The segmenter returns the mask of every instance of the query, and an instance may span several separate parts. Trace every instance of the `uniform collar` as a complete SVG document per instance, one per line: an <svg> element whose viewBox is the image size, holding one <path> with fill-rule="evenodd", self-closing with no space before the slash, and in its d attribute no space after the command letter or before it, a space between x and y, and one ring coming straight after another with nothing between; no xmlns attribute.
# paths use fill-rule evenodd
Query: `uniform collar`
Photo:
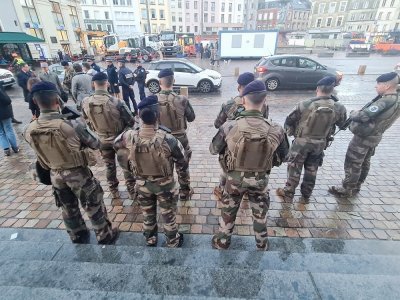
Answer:
<svg viewBox="0 0 400 300"><path fill-rule="evenodd" d="M174 91L172 90L162 90L161 89L160 94L170 94Z"/></svg>
<svg viewBox="0 0 400 300"><path fill-rule="evenodd" d="M262 117L263 119L263 115L261 111L255 110L243 110L245 111L240 112L240 116L245 117Z"/></svg>
<svg viewBox="0 0 400 300"><path fill-rule="evenodd" d="M104 90L102 90L98 89L100 90L95 90L94 94L97 95L105 95L105 94L109 95L108 91Z"/></svg>

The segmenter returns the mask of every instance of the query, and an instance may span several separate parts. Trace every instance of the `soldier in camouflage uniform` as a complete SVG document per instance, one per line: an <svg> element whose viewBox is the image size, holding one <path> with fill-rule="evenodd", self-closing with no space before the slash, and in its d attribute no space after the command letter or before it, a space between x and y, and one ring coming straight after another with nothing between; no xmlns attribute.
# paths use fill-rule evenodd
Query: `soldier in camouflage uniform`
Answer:
<svg viewBox="0 0 400 300"><path fill-rule="evenodd" d="M353 111L350 115L351 122L349 129L354 135L348 147L344 164L345 176L341 186L333 186L328 190L333 194L343 197L350 197L360 191L362 183L364 183L369 171L371 158L374 154L376 148L382 139L384 132L391 127L400 115L400 108L399 91L396 90L399 83L399 76L394 72L381 75L377 79L376 90L379 96L369 103L364 109L357 111Z"/></svg>
<svg viewBox="0 0 400 300"><path fill-rule="evenodd" d="M187 126L187 122L193 122L195 119L195 113L188 99L173 92L174 74L171 69L165 69L160 71L158 75L160 83L161 90L158 96L159 106L160 110L159 117L159 124L164 126L171 130L171 134L180 141L185 150L185 156L189 164L192 152L189 146L189 141L186 132ZM190 177L187 177L187 182L180 182L179 196L181 201L189 200L194 191L190 186Z"/></svg>
<svg viewBox="0 0 400 300"><path fill-rule="evenodd" d="M228 120L234 120L239 116L240 112L244 111L243 101L241 96L242 92L246 85L253 81L254 81L254 74L249 72L245 72L240 75L237 80L238 85L237 89L240 94L234 98L223 104L219 113L214 123L215 128L218 129ZM219 186L214 188L214 194L218 200L221 200L225 184L226 184L226 174L223 172L220 177L220 181ZM264 103L262 111L264 118L268 118L268 106Z"/></svg>
<svg viewBox="0 0 400 300"><path fill-rule="evenodd" d="M129 163L132 170L136 177L137 183L138 201L142 209L143 217L143 228L147 246L156 246L158 229L157 224L157 201L159 206L162 219L164 223L164 232L166 236L167 243L167 247L180 247L183 242L183 235L178 233L174 206L176 205L175 195L174 164L176 165L179 183L186 182L189 177L187 160L184 155L184 150L180 142L165 128L161 126L157 126L158 108L157 96L153 95L141 101L138 106L139 110L139 115L143 122L141 128L137 130L129 130L120 135L116 140L114 145L115 149L128 148L130 152L129 159Z"/></svg>
<svg viewBox="0 0 400 300"><path fill-rule="evenodd" d="M219 249L225 249L229 248L237 214L243 195L247 192L253 216L253 223L257 250L268 250L268 243L266 217L270 201L267 187L269 174L274 165L279 165L278 161L282 161L288 151L289 146L282 127L264 118L261 111L266 97L266 88L264 82L256 80L247 85L243 91L244 105L245 109L236 120L229 120L223 124L211 142L210 151L212 155L222 154L227 176L227 180L223 196L221 201L222 205L219 233L212 238L212 247Z"/></svg>
<svg viewBox="0 0 400 300"><path fill-rule="evenodd" d="M116 157L123 157L123 154L117 155L113 147L113 143L116 137L129 127L133 127L135 123L135 119L129 109L123 101L110 95L107 91L108 81L107 75L103 72L99 72L92 77L92 81L94 85L95 90L94 94L82 100L82 114L91 129L97 133L100 139L101 143L100 151L104 162L106 166L106 175L108 184L113 198L120 198L118 188L119 182L116 175ZM135 179L131 172L124 168L124 176L126 181L127 189L131 199L135 200Z"/></svg>
<svg viewBox="0 0 400 300"><path fill-rule="evenodd" d="M285 122L285 129L289 135L294 135L295 139L291 147L288 158L288 177L285 188L277 188L277 195L283 197L285 201L290 202L294 199L295 190L299 183L303 167L305 168L303 180L301 187L302 201L308 202L314 188L315 184L318 167L322 165L323 156L329 139L337 126L341 127L346 119L346 109L337 99L332 97L332 93L336 83L336 78L332 76L322 78L317 84L316 97L300 102L288 116Z"/></svg>
<svg viewBox="0 0 400 300"><path fill-rule="evenodd" d="M61 61L61 64L64 68L64 72L65 70L64 76L63 85L65 89L70 93L68 94L72 94L71 91L72 83L72 79L74 75L74 71L67 61Z"/></svg>
<svg viewBox="0 0 400 300"><path fill-rule="evenodd" d="M33 98L39 106L41 111L40 117L28 125L23 135L35 152L39 163L42 168L50 171L50 175L57 206L62 207L62 214L67 231L73 243L87 243L90 235L79 209L79 201L86 212L93 226L99 244L107 244L114 243L118 236L118 229L112 229L103 200L103 191L99 182L93 175L89 167L97 162L92 149L98 149L100 145L98 138L89 130L85 124L78 119L68 121L65 116L59 113L59 102L56 85L48 82L40 82L32 87Z"/></svg>

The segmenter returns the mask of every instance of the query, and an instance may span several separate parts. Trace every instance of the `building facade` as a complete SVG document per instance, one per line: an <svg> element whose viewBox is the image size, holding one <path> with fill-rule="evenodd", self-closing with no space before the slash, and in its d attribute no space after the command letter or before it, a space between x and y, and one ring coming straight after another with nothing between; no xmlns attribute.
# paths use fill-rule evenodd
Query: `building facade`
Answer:
<svg viewBox="0 0 400 300"><path fill-rule="evenodd" d="M256 30L257 22L257 12L259 4L259 2L263 2L265 1L253 0L244 0L243 3L244 10L243 15L243 28L247 30Z"/></svg>
<svg viewBox="0 0 400 300"><path fill-rule="evenodd" d="M171 30L171 20L170 5L172 5L171 0L135 0L139 1L140 21L140 28L143 33L158 33L164 30ZM180 6L182 6L182 1L174 1L180 3Z"/></svg>
<svg viewBox="0 0 400 300"><path fill-rule="evenodd" d="M396 32L400 31L400 0L382 0L379 4L376 15L376 24L374 24L373 32L383 33L392 32Z"/></svg>

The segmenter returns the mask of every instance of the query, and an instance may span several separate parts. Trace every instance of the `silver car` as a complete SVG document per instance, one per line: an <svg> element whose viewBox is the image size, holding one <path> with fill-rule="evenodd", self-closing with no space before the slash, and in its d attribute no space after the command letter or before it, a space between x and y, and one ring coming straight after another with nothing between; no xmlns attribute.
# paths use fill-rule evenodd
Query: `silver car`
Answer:
<svg viewBox="0 0 400 300"><path fill-rule="evenodd" d="M323 65L309 58L295 55L276 55L262 58L256 65L254 71L256 79L257 78L264 81L268 90L273 91L279 88L301 89L308 88L315 88L318 81L326 76L335 76L337 79L337 85L339 85L343 75L341 72Z"/></svg>

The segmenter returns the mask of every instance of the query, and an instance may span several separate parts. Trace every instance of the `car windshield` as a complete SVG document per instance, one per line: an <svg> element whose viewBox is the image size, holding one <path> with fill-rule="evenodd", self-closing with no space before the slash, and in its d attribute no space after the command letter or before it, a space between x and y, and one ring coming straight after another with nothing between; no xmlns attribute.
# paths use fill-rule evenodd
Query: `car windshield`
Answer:
<svg viewBox="0 0 400 300"><path fill-rule="evenodd" d="M190 62L187 62L186 64L196 70L196 72L200 72L204 70L205 69L203 69L200 67Z"/></svg>
<svg viewBox="0 0 400 300"><path fill-rule="evenodd" d="M175 34L173 33L164 33L160 35L160 40L163 41L171 41L175 40Z"/></svg>

